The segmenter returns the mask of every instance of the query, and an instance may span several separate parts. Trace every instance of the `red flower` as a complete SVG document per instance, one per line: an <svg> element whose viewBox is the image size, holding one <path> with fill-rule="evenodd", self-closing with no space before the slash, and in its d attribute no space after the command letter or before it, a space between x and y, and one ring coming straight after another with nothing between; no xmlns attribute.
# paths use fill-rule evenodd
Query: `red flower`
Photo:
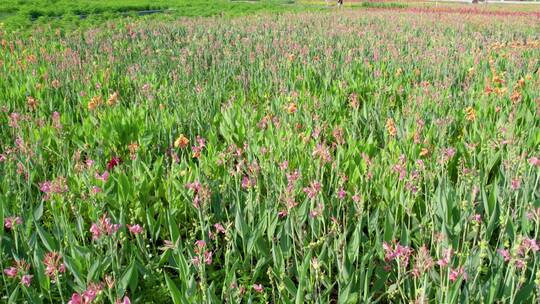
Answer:
<svg viewBox="0 0 540 304"><path fill-rule="evenodd" d="M109 162L108 161L107 168L108 170L112 170L115 167L121 164L122 160L121 161L120 157L114 156L114 158L113 156Z"/></svg>

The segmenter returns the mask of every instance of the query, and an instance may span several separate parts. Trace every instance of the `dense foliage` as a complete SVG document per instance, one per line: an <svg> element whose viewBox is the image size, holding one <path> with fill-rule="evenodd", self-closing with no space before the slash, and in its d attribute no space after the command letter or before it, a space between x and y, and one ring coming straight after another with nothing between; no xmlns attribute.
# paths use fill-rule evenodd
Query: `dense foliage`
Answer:
<svg viewBox="0 0 540 304"><path fill-rule="evenodd" d="M55 27L65 28L88 27L95 26L113 20L128 17L139 18L143 15L145 18L167 20L181 17L238 16L257 13L296 11L309 9L314 10L317 6L308 6L301 4L291 5L295 0L200 0L194 1L188 0L75 0L4 0L0 2L0 22L10 30L31 28L36 24L51 24Z"/></svg>
<svg viewBox="0 0 540 304"><path fill-rule="evenodd" d="M0 218L4 220L0 228L1 301L37 303L88 302L179 303L326 303L338 300L342 303L382 303L534 302L540 297L539 233L540 229L540 41L537 36L540 26L527 16L381 11L343 11L336 13L273 15L226 20L220 18L156 22L109 24L87 31L66 33L42 28L26 38L5 32L0 35Z"/></svg>

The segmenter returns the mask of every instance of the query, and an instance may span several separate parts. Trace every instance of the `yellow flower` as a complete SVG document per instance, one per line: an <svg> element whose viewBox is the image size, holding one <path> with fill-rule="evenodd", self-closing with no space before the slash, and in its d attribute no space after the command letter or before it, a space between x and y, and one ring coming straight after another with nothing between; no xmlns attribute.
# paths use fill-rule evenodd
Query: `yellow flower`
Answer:
<svg viewBox="0 0 540 304"><path fill-rule="evenodd" d="M476 118L476 113L473 107L470 106L465 109L466 119L469 121L474 121Z"/></svg>
<svg viewBox="0 0 540 304"><path fill-rule="evenodd" d="M392 118L388 118L386 122L386 128L389 135L393 137L397 135L397 130L393 119Z"/></svg>
<svg viewBox="0 0 540 304"><path fill-rule="evenodd" d="M128 150L129 150L131 154L135 154L139 148L139 146L137 142L132 142L132 143L128 145Z"/></svg>

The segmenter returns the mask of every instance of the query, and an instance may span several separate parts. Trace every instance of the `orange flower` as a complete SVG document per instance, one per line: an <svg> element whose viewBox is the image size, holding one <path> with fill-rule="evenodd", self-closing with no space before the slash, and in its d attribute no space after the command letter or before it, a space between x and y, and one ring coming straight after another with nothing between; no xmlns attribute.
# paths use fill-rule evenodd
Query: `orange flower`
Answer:
<svg viewBox="0 0 540 304"><path fill-rule="evenodd" d="M427 156L428 154L429 156L429 150L426 148L422 148L420 152L420 156L423 157Z"/></svg>
<svg viewBox="0 0 540 304"><path fill-rule="evenodd" d="M522 97L520 92L519 91L515 91L511 96L511 100L513 104L515 104L519 102L520 102L521 98Z"/></svg>
<svg viewBox="0 0 540 304"><path fill-rule="evenodd" d="M295 103L290 103L287 107L287 111L292 114L293 112L294 114L297 110L297 107Z"/></svg>
<svg viewBox="0 0 540 304"><path fill-rule="evenodd" d="M28 96L27 99L27 104L32 111L36 109L39 103L38 100L30 96Z"/></svg>
<svg viewBox="0 0 540 304"><path fill-rule="evenodd" d="M187 147L189 143L189 139L182 134L180 134L180 136L175 140L174 145L177 148L183 148Z"/></svg>
<svg viewBox="0 0 540 304"><path fill-rule="evenodd" d="M388 132L390 136L395 137L397 134L397 129L395 125L394 121L392 118L388 118L386 122L386 126L387 132Z"/></svg>
<svg viewBox="0 0 540 304"><path fill-rule="evenodd" d="M504 95L508 90L508 88L504 87L501 88L497 87L492 91L499 96Z"/></svg>
<svg viewBox="0 0 540 304"><path fill-rule="evenodd" d="M116 104L118 100L119 96L119 94L116 90L114 93L110 95L107 101L107 104L110 106L112 106Z"/></svg>
<svg viewBox="0 0 540 304"><path fill-rule="evenodd" d="M518 88L523 88L525 85L525 80L523 77L519 79L517 85Z"/></svg>
<svg viewBox="0 0 540 304"><path fill-rule="evenodd" d="M498 84L503 84L505 82L503 78L502 77L498 75L494 75L492 79L492 82Z"/></svg>
<svg viewBox="0 0 540 304"><path fill-rule="evenodd" d="M88 104L88 109L90 110L94 110L98 107L103 103L103 100L101 96L94 96L90 101Z"/></svg>

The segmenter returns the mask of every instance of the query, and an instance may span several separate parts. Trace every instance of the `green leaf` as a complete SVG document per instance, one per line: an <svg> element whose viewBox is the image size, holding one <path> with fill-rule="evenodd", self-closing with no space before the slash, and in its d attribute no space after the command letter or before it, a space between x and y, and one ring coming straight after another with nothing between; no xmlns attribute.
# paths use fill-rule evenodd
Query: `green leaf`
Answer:
<svg viewBox="0 0 540 304"><path fill-rule="evenodd" d="M81 287L85 287L85 283L82 278L80 274L81 274L80 266L77 261L73 259L68 256L64 256L64 262L66 267L69 271L70 274L74 277L77 284Z"/></svg>
<svg viewBox="0 0 540 304"><path fill-rule="evenodd" d="M240 208L237 208L236 212L235 223L235 228L240 237L244 240L245 240L245 233L247 230L246 225L243 219Z"/></svg>
<svg viewBox="0 0 540 304"><path fill-rule="evenodd" d="M187 299L184 297L182 295L176 286L174 282L168 277L166 273L164 273L165 278L167 286L171 295L174 304L188 303Z"/></svg>
<svg viewBox="0 0 540 304"><path fill-rule="evenodd" d="M128 286L132 290L130 291L134 292L137 286L138 280L138 270L137 270L135 261L130 264L130 265L126 270L123 275L119 282L119 286L122 291L126 291Z"/></svg>
<svg viewBox="0 0 540 304"><path fill-rule="evenodd" d="M360 249L360 245L361 225L361 221L359 221L354 231L347 247L347 253L351 262L354 263L356 260L358 256Z"/></svg>
<svg viewBox="0 0 540 304"><path fill-rule="evenodd" d="M301 304L305 302L304 300L306 288L306 283L308 280L308 273L309 267L311 260L311 252L309 252L305 257L303 262L300 266L299 273L299 284L298 289L296 295L296 299L295 303L297 304Z"/></svg>
<svg viewBox="0 0 540 304"><path fill-rule="evenodd" d="M4 224L4 204L0 204L0 219L2 219L2 222L0 226L0 237L3 236L5 222Z"/></svg>
<svg viewBox="0 0 540 304"><path fill-rule="evenodd" d="M44 245L48 251L57 251L57 246L53 237L36 223L36 227L38 234Z"/></svg>
<svg viewBox="0 0 540 304"><path fill-rule="evenodd" d="M34 211L34 219L35 221L39 221L41 218L43 214L43 210L44 206L43 205L43 201L41 201L41 202L36 208Z"/></svg>
<svg viewBox="0 0 540 304"><path fill-rule="evenodd" d="M520 288L519 291L516 296L515 299L514 303L532 303L533 301L533 297L532 297L534 293L533 291L535 286L533 281L530 283L525 285Z"/></svg>
<svg viewBox="0 0 540 304"><path fill-rule="evenodd" d="M8 300L8 304L16 303L17 299L18 299L18 295L20 288L20 287L18 284L17 286L13 292L11 294Z"/></svg>
<svg viewBox="0 0 540 304"><path fill-rule="evenodd" d="M92 265L88 271L87 277L87 281L89 282L94 281L97 277L97 271L100 266L101 262L101 259L98 258Z"/></svg>
<svg viewBox="0 0 540 304"><path fill-rule="evenodd" d="M168 210L167 215L169 226L169 232L171 236L171 240L174 244L178 239L180 234L179 229L174 217L171 211L170 213Z"/></svg>
<svg viewBox="0 0 540 304"><path fill-rule="evenodd" d="M393 217L390 211L388 211L386 216L385 219L384 238L384 241L389 242L391 242L393 240L395 231L396 229L394 222Z"/></svg>

